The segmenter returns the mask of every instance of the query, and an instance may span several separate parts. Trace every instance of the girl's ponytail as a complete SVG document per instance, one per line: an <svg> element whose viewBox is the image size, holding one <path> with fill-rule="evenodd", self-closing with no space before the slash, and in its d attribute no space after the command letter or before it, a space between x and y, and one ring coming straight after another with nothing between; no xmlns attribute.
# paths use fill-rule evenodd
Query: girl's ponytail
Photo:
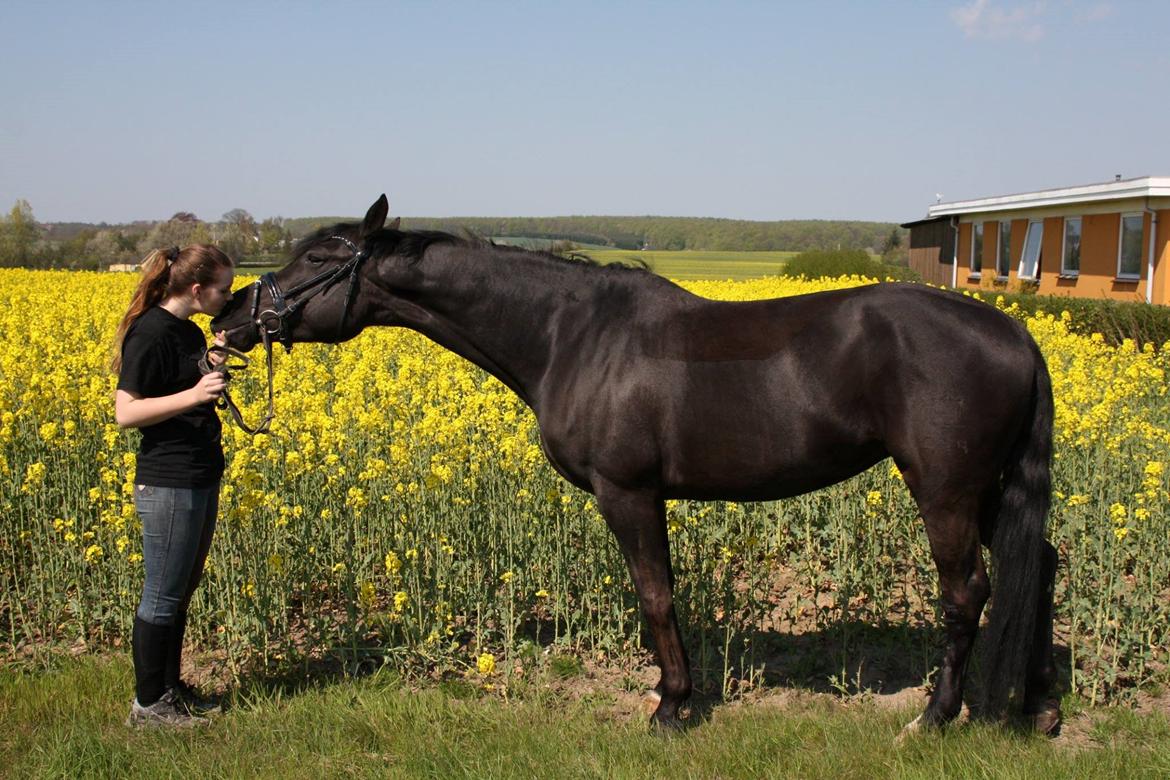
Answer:
<svg viewBox="0 0 1170 780"><path fill-rule="evenodd" d="M112 371L117 374L121 368L121 349L126 334L133 323L149 309L159 304L169 295L180 293L194 283L209 284L213 281L219 269L232 266L231 260L215 246L198 244L189 246L181 250L177 246L167 249L157 249L150 252L140 265L142 276L136 288L127 311L117 328L110 365Z"/></svg>

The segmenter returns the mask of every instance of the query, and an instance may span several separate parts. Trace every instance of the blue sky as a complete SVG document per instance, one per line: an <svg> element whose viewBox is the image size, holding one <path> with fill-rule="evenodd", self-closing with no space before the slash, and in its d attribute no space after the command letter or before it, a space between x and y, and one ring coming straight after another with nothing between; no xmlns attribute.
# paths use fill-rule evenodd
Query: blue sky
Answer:
<svg viewBox="0 0 1170 780"><path fill-rule="evenodd" d="M0 20L0 209L24 197L41 221L121 221L165 218L182 209L211 220L238 206L258 217L359 214L384 191L394 213L411 216L583 214L906 220L919 218L937 196L954 200L1145 175L1170 175L1170 47L1170 3L1081 0L962 0L930 2L391 3L327 2L34 2L3 0Z"/></svg>

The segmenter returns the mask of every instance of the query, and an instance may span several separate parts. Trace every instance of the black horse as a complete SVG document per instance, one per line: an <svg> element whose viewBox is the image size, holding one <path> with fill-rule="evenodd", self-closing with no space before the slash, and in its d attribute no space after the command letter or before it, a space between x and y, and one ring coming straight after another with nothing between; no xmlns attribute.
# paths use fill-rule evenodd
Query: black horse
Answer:
<svg viewBox="0 0 1170 780"><path fill-rule="evenodd" d="M946 643L936 683L925 711L908 728L947 723L960 713L965 670L983 608L991 592L996 598L985 634L987 683L977 711L995 719L1020 706L1043 732L1059 725L1059 704L1052 694L1052 587L1057 557L1044 535L1049 501L1053 403L1048 371L1037 346L1021 325L981 302L916 285L885 284L764 301L728 303L702 299L647 271L602 266L448 235L384 227L388 206L383 194L360 223L341 223L300 240L287 267L237 295L211 327L226 332L229 346L250 350L265 332L288 342L344 342L368 326L400 326L415 330L496 375L535 411L545 455L564 479L593 494L624 555L657 650L661 674L653 723L677 728L679 707L691 693L690 667L674 612L664 499L772 500L811 491L846 479L892 456L920 510L939 572ZM980 544L992 551L994 586L986 573Z"/></svg>

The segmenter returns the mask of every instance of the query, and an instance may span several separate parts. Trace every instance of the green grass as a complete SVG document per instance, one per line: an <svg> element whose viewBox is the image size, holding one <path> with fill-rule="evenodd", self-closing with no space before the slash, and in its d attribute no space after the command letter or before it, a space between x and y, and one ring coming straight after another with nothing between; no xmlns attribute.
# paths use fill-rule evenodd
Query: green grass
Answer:
<svg viewBox="0 0 1170 780"><path fill-rule="evenodd" d="M600 262L644 262L657 274L676 280L745 279L778 274L786 261L800 253L781 251L676 251L654 250L639 251L623 250L588 250L580 253Z"/></svg>
<svg viewBox="0 0 1170 780"><path fill-rule="evenodd" d="M842 701L826 696L774 696L751 702L715 707L698 726L681 735L666 738L648 731L642 713L619 713L605 696L570 697L553 691L547 680L534 680L519 698L459 691L455 696L434 684L412 689L390 673L288 693L275 689L236 696L234 706L206 729L182 732L132 731L123 725L133 678L125 657L88 657L64 661L52 670L27 674L8 668L0 672L0 775L19 777L335 777L647 777L962 778L1163 777L1170 775L1170 724L1164 715L1139 715L1127 710L1100 710L1081 715L1080 737L1051 741L969 723L944 732L921 735L898 747L893 738L914 712L883 707L864 699Z"/></svg>

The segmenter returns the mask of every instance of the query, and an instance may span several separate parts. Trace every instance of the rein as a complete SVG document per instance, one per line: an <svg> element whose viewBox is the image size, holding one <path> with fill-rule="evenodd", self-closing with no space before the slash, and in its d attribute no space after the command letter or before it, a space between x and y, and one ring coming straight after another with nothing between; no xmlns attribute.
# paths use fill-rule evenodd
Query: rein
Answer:
<svg viewBox="0 0 1170 780"><path fill-rule="evenodd" d="M286 322L315 296L328 290L348 274L349 282L335 338L339 341L357 283L359 271L367 255L352 242L341 236L330 236L345 244L353 253L352 257L337 268L327 270L286 291L281 290L273 272L264 273L253 285L251 317L266 351L268 395L268 410L262 421L254 428L247 425L226 387L217 406L229 410L238 426L252 436L261 433L270 434L270 425L275 418L273 382L274 378L272 343L274 336L290 353L292 348L292 336ZM242 369L249 364L248 356L238 350L223 345L212 345L206 349L199 365L201 372L220 371L230 378L229 369ZM260 292L267 289L273 307L260 312ZM211 354L222 354L222 359L215 365L211 359ZM240 361L229 366L228 357L233 357ZM293 297L307 291L311 292L298 300Z"/></svg>
<svg viewBox="0 0 1170 780"><path fill-rule="evenodd" d="M255 428L248 426L226 387L216 404L217 408L228 409L238 426L250 435L270 434L270 424L275 417L273 384L274 374L271 345L266 333L264 339L267 357L268 409L266 415ZM213 344L207 348L198 365L202 373L206 374L216 370L222 373L230 380L230 370L238 370L248 367L249 359L243 352L223 345ZM217 364L212 364L211 354L221 354L223 359ZM238 362L229 363L229 358L236 358Z"/></svg>

